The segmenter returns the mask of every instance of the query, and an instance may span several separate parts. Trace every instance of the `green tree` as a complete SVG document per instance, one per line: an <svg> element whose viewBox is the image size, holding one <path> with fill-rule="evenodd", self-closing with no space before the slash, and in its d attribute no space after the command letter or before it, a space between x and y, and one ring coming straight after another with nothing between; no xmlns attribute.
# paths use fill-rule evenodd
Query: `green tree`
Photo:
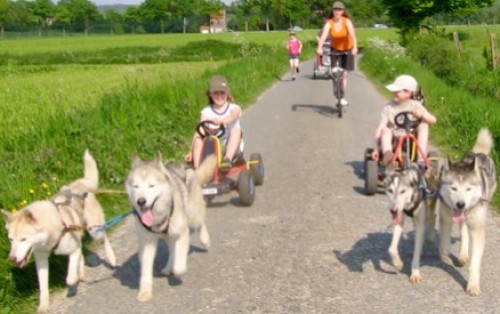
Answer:
<svg viewBox="0 0 500 314"><path fill-rule="evenodd" d="M436 14L452 12L461 9L470 9L490 6L495 0L382 0L388 10L389 17L393 24L400 29L403 44L405 44L411 36L417 32L421 22L427 17L432 16Z"/></svg>
<svg viewBox="0 0 500 314"><path fill-rule="evenodd" d="M13 20L21 32L22 34L26 30L28 26L33 24L35 20L32 9L32 2L28 2L24 0L20 0L11 2L11 9Z"/></svg>
<svg viewBox="0 0 500 314"><path fill-rule="evenodd" d="M66 35L66 27L70 25L72 25L71 24L73 20L73 15L70 8L70 1L68 0L60 0L56 8L55 21L56 21L62 24L63 32L63 37L67 36Z"/></svg>
<svg viewBox="0 0 500 314"><path fill-rule="evenodd" d="M8 23L12 21L11 8L11 4L10 0L0 0L0 38L4 38L4 33L5 25Z"/></svg>
<svg viewBox="0 0 500 314"><path fill-rule="evenodd" d="M54 17L56 13L56 5L50 0L35 0L33 4L33 14L39 29L38 33L40 38L42 35L42 27L47 37L48 34L48 28L53 22Z"/></svg>
<svg viewBox="0 0 500 314"><path fill-rule="evenodd" d="M171 0L145 0L140 7L143 17L152 21L159 24L160 29L160 33L164 33L165 29L165 24L168 19L172 16L171 7Z"/></svg>
<svg viewBox="0 0 500 314"><path fill-rule="evenodd" d="M142 18L140 8L135 6L128 6L125 11L124 14L124 19L127 24L131 26L131 32L135 34L136 32L137 27L140 23Z"/></svg>
<svg viewBox="0 0 500 314"><path fill-rule="evenodd" d="M311 11L307 3L301 0L273 0L273 7L275 12L279 12L288 22L290 28L295 21L307 19L311 15ZM303 22L301 26L304 26Z"/></svg>
<svg viewBox="0 0 500 314"><path fill-rule="evenodd" d="M104 13L104 17L105 21L109 24L109 29L111 34L118 33L122 33L123 31L122 22L124 18L123 16L112 9L107 9Z"/></svg>
<svg viewBox="0 0 500 314"><path fill-rule="evenodd" d="M269 24L270 22L270 18L273 12L273 0L254 0L255 4L260 7L262 13L265 21L265 26L266 32L270 30Z"/></svg>
<svg viewBox="0 0 500 314"><path fill-rule="evenodd" d="M72 13L75 23L79 23L83 25L85 34L88 35L91 27L91 23L97 19L100 15L97 8L95 4L87 0L69 0L71 4L70 9Z"/></svg>
<svg viewBox="0 0 500 314"><path fill-rule="evenodd" d="M196 14L200 4L200 0L173 0L172 3L172 7L174 14L174 16L179 18L182 19L183 27L182 26L183 32L184 33L186 33L186 28L188 21L188 17L193 15Z"/></svg>

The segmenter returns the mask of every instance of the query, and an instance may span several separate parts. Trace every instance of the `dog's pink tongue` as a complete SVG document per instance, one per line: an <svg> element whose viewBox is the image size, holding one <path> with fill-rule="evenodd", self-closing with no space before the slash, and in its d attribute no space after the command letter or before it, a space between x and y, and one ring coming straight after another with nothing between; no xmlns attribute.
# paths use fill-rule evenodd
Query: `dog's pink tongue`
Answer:
<svg viewBox="0 0 500 314"><path fill-rule="evenodd" d="M140 214L141 222L142 220L143 224L149 227L151 227L153 223L153 217L152 210L150 209L144 209L146 210L142 210Z"/></svg>
<svg viewBox="0 0 500 314"><path fill-rule="evenodd" d="M402 215L400 213L397 213L392 215L393 216L392 223L395 225L400 223Z"/></svg>
<svg viewBox="0 0 500 314"><path fill-rule="evenodd" d="M453 222L457 224L463 222L465 218L464 212L460 211L461 212L455 211L454 212L452 218Z"/></svg>

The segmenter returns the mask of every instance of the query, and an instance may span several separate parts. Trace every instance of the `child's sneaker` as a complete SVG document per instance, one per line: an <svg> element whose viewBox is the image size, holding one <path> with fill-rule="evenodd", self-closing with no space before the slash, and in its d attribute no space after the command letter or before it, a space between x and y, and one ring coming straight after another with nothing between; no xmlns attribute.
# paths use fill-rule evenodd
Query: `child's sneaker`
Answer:
<svg viewBox="0 0 500 314"><path fill-rule="evenodd" d="M344 98L343 97L340 101L340 103L342 106L346 106L350 103Z"/></svg>
<svg viewBox="0 0 500 314"><path fill-rule="evenodd" d="M229 172L229 171L232 167L232 163L230 159L228 157L224 157L224 158L221 163L219 168L221 172L225 173Z"/></svg>

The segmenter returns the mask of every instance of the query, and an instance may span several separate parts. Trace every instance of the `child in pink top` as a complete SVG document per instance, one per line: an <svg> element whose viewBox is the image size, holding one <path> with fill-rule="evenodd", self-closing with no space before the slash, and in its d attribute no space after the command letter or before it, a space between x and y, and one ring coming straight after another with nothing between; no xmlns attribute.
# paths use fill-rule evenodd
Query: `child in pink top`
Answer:
<svg viewBox="0 0 500 314"><path fill-rule="evenodd" d="M290 38L287 43L287 47L289 54L289 60L292 78L292 80L295 80L295 73L299 73L299 56L301 52L302 47L302 43L301 42L296 36L295 32L290 32Z"/></svg>

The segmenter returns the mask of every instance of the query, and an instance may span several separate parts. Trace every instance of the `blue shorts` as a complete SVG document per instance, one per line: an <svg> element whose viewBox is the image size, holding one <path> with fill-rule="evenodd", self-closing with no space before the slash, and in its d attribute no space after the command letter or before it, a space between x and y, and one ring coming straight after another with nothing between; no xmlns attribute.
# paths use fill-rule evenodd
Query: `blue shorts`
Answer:
<svg viewBox="0 0 500 314"><path fill-rule="evenodd" d="M301 55L297 54L290 54L289 57L290 60L299 59L299 56Z"/></svg>

